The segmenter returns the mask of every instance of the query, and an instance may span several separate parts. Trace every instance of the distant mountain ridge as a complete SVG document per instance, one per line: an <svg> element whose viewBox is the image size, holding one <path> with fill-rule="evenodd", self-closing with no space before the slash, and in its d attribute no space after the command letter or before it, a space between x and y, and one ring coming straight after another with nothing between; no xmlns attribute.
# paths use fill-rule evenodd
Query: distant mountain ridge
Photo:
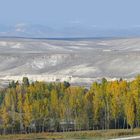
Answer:
<svg viewBox="0 0 140 140"><path fill-rule="evenodd" d="M11 25L6 25L0 24L0 37L16 37L35 38L89 38L94 37L92 38L105 37L135 37L140 36L140 27L135 27L123 29L114 29L95 27L87 27L82 25L76 26L78 25L74 25L60 28L55 27L51 27L44 25L35 24L31 24L19 23L21 24Z"/></svg>

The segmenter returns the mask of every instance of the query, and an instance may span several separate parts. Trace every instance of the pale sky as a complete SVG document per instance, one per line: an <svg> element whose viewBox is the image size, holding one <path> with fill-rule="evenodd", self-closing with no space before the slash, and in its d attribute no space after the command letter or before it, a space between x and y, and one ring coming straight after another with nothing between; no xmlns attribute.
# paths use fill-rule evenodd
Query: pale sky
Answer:
<svg viewBox="0 0 140 140"><path fill-rule="evenodd" d="M37 24L60 27L76 25L83 25L88 27L111 28L116 28L114 29L120 28L139 27L140 25L140 0L0 0L0 24L15 24L22 23Z"/></svg>

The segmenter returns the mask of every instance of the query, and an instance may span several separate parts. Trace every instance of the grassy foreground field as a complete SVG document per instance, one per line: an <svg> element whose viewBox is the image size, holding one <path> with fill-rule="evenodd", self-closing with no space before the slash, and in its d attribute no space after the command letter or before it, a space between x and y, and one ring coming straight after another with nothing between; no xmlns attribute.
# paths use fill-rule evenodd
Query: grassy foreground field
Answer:
<svg viewBox="0 0 140 140"><path fill-rule="evenodd" d="M101 130L89 131L85 131L69 132L52 133L40 133L34 134L36 133L28 134L24 134L2 135L0 136L0 140L58 140L62 139L61 140L65 139L72 140L79 139L90 140L94 139L95 140L105 140L111 138L122 137L136 135L140 135L140 129L134 129L133 133L131 130Z"/></svg>

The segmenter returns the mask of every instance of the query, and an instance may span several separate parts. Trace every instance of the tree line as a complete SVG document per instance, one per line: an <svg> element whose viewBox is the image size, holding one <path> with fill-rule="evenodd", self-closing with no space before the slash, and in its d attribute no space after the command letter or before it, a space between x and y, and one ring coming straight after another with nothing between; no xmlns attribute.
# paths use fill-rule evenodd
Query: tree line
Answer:
<svg viewBox="0 0 140 140"><path fill-rule="evenodd" d="M27 77L24 77L22 83L16 82L14 81L10 82L8 87L0 90L0 134L13 133L28 133L33 132L58 131L76 131L81 130L114 129L122 129L131 128L131 129L140 127L140 74L132 81L126 81L122 79L114 81L107 81L104 77L101 82L94 82L89 89L79 86L71 86L68 82L58 83L59 82L54 83L38 82L38 81L30 83Z"/></svg>

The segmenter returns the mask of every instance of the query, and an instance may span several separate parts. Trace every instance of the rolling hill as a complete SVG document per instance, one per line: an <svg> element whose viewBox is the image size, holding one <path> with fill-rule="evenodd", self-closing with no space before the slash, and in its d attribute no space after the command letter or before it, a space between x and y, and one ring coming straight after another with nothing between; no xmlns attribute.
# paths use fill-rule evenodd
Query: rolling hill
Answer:
<svg viewBox="0 0 140 140"><path fill-rule="evenodd" d="M32 80L57 81L68 81L74 84L88 85L94 81L99 80L103 77L105 77L109 80L118 79L121 77L130 80L140 73L140 38L114 38L82 39L40 39L18 38L0 38L0 77L1 85L7 84L8 80L21 80L23 76L28 76Z"/></svg>

